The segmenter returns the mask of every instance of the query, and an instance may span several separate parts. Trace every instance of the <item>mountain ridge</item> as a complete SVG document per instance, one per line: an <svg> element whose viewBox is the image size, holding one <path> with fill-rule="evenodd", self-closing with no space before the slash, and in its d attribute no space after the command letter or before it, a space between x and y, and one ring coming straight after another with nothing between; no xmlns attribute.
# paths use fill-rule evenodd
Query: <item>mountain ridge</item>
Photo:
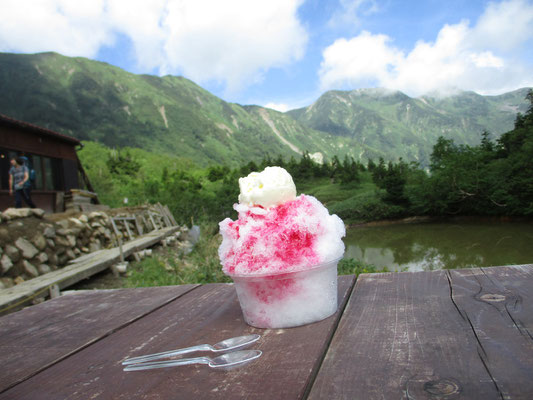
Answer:
<svg viewBox="0 0 533 400"><path fill-rule="evenodd" d="M2 53L0 57L0 91L10 94L0 100L0 109L4 114L68 134L83 140L94 140L110 146L134 146L190 158L201 164L214 163L236 163L262 157L267 153L274 155L280 154L287 158L299 154L271 134L272 130L252 106L246 107L223 101L186 78L171 76L159 77L148 75L135 75L108 64L81 58L68 58L55 53L43 53L36 55L17 55ZM273 110L268 110L281 135L299 149L312 150L334 153L334 148L320 141L325 135L300 126L289 117Z"/></svg>
<svg viewBox="0 0 533 400"><path fill-rule="evenodd" d="M427 161L433 145L439 136L444 136L454 139L457 143L473 145L479 143L482 132L486 130L496 137L512 128L517 112L525 112L528 107L524 99L529 88L523 88L497 96L483 96L473 92L464 91L454 95L440 98L426 95L414 99L399 91L379 88L377 89L358 89L350 91L328 91L310 106L287 112L294 118L306 126L338 136L349 137L373 149L378 153L395 154L408 160Z"/></svg>
<svg viewBox="0 0 533 400"><path fill-rule="evenodd" d="M20 54L0 53L0 104L0 113L86 140L101 142L111 147L130 146L191 159L203 166L210 163L235 165L269 156L297 157L305 151L315 154L317 159L348 155L361 160L375 158L416 160L426 163L436 138L442 134L461 143L476 144L483 130L488 130L496 136L511 129L517 111L525 110L525 90L520 102L520 91L503 94L504 98L491 99L477 94L460 96L454 99L412 98L401 92L384 89L364 89L326 92L308 107L283 113L263 107L225 102L186 78L168 75L162 77L133 74L110 64L79 57L74 58L48 52L36 54Z"/></svg>

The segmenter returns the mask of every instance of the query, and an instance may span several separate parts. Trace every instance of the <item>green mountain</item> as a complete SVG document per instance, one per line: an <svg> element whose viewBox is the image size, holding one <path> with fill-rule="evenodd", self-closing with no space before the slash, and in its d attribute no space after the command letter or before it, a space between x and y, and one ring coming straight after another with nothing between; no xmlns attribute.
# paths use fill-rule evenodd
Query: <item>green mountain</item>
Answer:
<svg viewBox="0 0 533 400"><path fill-rule="evenodd" d="M273 156L296 157L305 151L320 152L329 158L338 152L332 136L303 126L288 115L265 108L227 103L183 77L136 75L111 65L82 58L71 58L52 53L29 55L0 53L0 113L58 131L85 140L97 141L109 146L130 146L191 159L202 165L210 163L224 163L236 165L246 161L261 159L267 153Z"/></svg>
<svg viewBox="0 0 533 400"><path fill-rule="evenodd" d="M443 136L452 139L457 143L474 145L479 143L483 130L489 131L495 139L501 134L512 129L517 112L525 112L527 108L526 96L528 89L524 88L498 96L482 96L473 92L459 92L450 96L440 98L438 94L425 96L418 98L412 98L401 92L378 88L349 91L328 91L310 106L287 112L295 119L308 127L335 135L339 138L351 139L364 146L364 153L351 155L363 158L373 158L382 156L386 159L395 159L402 157L407 160L417 160L425 164L438 137Z"/></svg>
<svg viewBox="0 0 533 400"><path fill-rule="evenodd" d="M357 159L375 158L417 160L425 164L438 136L443 135L460 143L477 144L484 129L496 136L511 129L517 111L525 112L527 88L499 96L481 96L471 92L462 92L450 97L427 96L414 99L400 92L375 89L327 92L309 107L284 113L257 106L244 106L224 101L183 77L136 75L108 64L83 58L72 58L53 53L44 53L31 55L0 53L0 113L52 129L85 140L97 141L108 146L129 146L190 159L201 165L224 163L234 166L252 160L258 160L268 153L272 156L297 157L305 151L327 158L348 154Z"/></svg>

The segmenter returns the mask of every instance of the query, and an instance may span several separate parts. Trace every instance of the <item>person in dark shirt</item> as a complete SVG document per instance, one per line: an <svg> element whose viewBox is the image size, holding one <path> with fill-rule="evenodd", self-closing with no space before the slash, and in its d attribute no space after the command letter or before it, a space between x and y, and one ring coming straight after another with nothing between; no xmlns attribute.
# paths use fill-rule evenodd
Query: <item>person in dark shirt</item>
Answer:
<svg viewBox="0 0 533 400"><path fill-rule="evenodd" d="M24 160L19 157L15 157L10 160L12 166L9 171L9 185L10 195L15 194L15 208L22 208L22 199L30 208L37 208L31 199L30 191L28 188L27 182L29 182L29 171L28 167L24 165Z"/></svg>

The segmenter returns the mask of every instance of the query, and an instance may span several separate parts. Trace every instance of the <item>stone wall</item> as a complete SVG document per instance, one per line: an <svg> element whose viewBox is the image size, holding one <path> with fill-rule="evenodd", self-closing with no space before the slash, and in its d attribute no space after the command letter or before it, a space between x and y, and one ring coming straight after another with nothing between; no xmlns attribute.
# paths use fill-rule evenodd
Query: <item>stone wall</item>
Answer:
<svg viewBox="0 0 533 400"><path fill-rule="evenodd" d="M127 230L124 224L128 223L132 238L138 235L138 226L144 234L154 229L152 220L156 219L150 206L144 206L131 209L116 209L86 213L67 214L61 215L57 214L45 215L44 211L39 209L8 209L0 215L0 288L10 287L19 283L65 266L72 260L84 254L93 252L105 248L116 247L118 243L111 222L111 217L133 217L138 221L121 221L116 224L119 231L119 236L124 241L130 240ZM182 227L178 235L185 232L188 228Z"/></svg>

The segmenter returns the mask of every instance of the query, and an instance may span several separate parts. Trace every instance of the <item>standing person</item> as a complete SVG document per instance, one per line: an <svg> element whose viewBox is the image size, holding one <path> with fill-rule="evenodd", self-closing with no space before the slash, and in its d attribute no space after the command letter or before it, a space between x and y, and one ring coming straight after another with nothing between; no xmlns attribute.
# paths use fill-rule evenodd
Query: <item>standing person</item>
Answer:
<svg viewBox="0 0 533 400"><path fill-rule="evenodd" d="M13 157L11 160L11 164L12 166L9 171L9 181L10 195L12 195L14 189L15 193L15 208L22 208L22 200L24 200L27 205L32 208L37 208L32 201L30 193L25 183L29 181L29 172L28 167L24 165L24 161L19 157Z"/></svg>
<svg viewBox="0 0 533 400"><path fill-rule="evenodd" d="M32 177L32 173L33 169L29 159L25 155L25 153L19 153L19 157L23 162L23 166L27 167L29 175L29 179L25 182L23 187L26 198L32 199L31 198L31 191L33 187L33 183L34 177Z"/></svg>

